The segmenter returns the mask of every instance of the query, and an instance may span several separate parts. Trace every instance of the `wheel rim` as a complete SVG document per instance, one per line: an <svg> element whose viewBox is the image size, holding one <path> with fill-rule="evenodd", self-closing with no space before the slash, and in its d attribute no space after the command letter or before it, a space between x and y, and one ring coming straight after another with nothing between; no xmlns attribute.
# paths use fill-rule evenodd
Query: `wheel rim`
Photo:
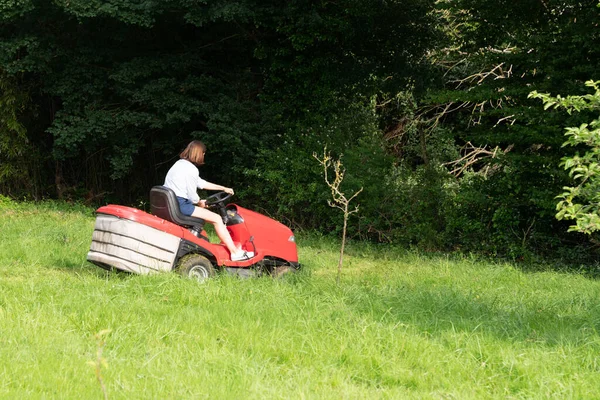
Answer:
<svg viewBox="0 0 600 400"><path fill-rule="evenodd" d="M209 278L209 273L207 269L203 266L199 265L196 265L189 269L188 275L190 278L194 278L200 282L202 282Z"/></svg>

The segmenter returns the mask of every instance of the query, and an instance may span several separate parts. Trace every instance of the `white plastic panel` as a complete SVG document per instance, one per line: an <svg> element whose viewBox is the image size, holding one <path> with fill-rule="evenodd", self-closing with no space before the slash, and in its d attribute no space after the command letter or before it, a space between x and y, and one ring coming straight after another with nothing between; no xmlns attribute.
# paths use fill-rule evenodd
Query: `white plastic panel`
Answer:
<svg viewBox="0 0 600 400"><path fill-rule="evenodd" d="M136 222L105 214L98 214L87 259L92 262L97 262L108 265L121 270L141 274L167 271L171 271L179 248L180 238Z"/></svg>

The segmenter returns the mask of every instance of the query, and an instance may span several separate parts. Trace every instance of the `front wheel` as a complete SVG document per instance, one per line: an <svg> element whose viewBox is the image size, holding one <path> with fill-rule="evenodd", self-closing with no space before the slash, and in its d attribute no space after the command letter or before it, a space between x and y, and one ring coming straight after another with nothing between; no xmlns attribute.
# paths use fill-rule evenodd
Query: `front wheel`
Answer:
<svg viewBox="0 0 600 400"><path fill-rule="evenodd" d="M271 258L266 258L257 263L256 268L259 275L267 274L275 278L282 278L289 275L296 273L298 269L289 263L283 260Z"/></svg>
<svg viewBox="0 0 600 400"><path fill-rule="evenodd" d="M271 274L275 279L283 278L287 276L291 275L297 272L297 269L291 266L287 265L282 265L284 266L279 266L272 269Z"/></svg>
<svg viewBox="0 0 600 400"><path fill-rule="evenodd" d="M214 276L215 274L215 270L211 262L204 256L197 254L190 254L182 257L177 266L178 273L185 277L196 280L201 283Z"/></svg>

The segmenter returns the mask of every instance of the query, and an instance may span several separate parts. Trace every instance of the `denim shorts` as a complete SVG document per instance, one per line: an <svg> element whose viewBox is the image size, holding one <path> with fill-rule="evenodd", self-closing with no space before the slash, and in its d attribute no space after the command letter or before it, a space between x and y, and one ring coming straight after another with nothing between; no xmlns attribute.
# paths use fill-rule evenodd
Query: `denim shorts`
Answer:
<svg viewBox="0 0 600 400"><path fill-rule="evenodd" d="M195 209L195 205L188 199L177 196L177 201L178 199L179 206L181 213L187 216L191 216Z"/></svg>

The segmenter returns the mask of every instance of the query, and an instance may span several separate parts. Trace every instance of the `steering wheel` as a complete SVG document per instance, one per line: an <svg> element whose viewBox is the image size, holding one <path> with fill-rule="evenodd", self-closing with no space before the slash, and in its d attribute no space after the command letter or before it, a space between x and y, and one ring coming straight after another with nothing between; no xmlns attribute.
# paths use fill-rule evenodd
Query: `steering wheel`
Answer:
<svg viewBox="0 0 600 400"><path fill-rule="evenodd" d="M227 212L225 206L225 201L229 199L232 195L226 192L222 191L223 192L218 192L210 196L205 199L205 203L207 207L214 207L218 209L218 212L222 219L224 224L227 224L228 220Z"/></svg>
<svg viewBox="0 0 600 400"><path fill-rule="evenodd" d="M226 192L222 191L214 194L210 196L205 199L206 204L208 207L217 206L223 207L224 206L224 202L230 198L233 195Z"/></svg>

